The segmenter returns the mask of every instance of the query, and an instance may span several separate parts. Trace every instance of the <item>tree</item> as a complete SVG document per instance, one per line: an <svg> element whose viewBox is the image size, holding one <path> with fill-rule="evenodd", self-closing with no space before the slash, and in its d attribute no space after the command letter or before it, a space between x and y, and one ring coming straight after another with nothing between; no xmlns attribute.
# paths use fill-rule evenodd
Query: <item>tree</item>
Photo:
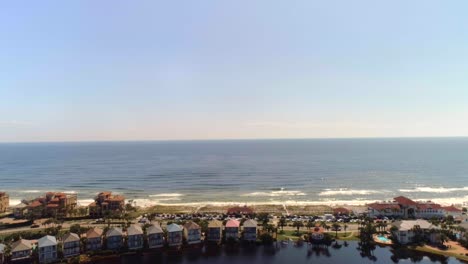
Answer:
<svg viewBox="0 0 468 264"><path fill-rule="evenodd" d="M339 224L335 222L335 223L332 224L332 227L335 232L335 238L339 237L338 236L338 231L341 226L339 225L341 224Z"/></svg>
<svg viewBox="0 0 468 264"><path fill-rule="evenodd" d="M344 234L346 237L346 233L348 226L345 222L343 226L343 227L345 234Z"/></svg>
<svg viewBox="0 0 468 264"><path fill-rule="evenodd" d="M310 220L310 221L307 222L307 227L309 230L315 226L314 222Z"/></svg>
<svg viewBox="0 0 468 264"><path fill-rule="evenodd" d="M278 224L281 228L282 231L285 225L286 227L286 219L285 217L281 217L278 223Z"/></svg>
<svg viewBox="0 0 468 264"><path fill-rule="evenodd" d="M78 224L74 224L70 226L69 230L71 233L75 233L81 236L82 230L80 225Z"/></svg>
<svg viewBox="0 0 468 264"><path fill-rule="evenodd" d="M296 221L294 222L293 223L293 227L295 227L297 231L296 231L298 235L299 233L299 229L304 226L303 222L301 221Z"/></svg>

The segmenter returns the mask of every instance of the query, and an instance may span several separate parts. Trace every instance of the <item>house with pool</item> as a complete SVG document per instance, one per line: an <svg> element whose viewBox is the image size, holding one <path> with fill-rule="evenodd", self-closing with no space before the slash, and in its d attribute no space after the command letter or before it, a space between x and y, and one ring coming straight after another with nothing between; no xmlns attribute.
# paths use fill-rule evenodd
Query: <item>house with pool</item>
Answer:
<svg viewBox="0 0 468 264"><path fill-rule="evenodd" d="M392 225L396 227L395 231L393 231L393 234L399 244L406 244L414 242L415 238L418 236L428 240L432 243L438 243L440 237L439 232L440 228L432 224L426 220L419 219L417 220L406 220L394 222Z"/></svg>

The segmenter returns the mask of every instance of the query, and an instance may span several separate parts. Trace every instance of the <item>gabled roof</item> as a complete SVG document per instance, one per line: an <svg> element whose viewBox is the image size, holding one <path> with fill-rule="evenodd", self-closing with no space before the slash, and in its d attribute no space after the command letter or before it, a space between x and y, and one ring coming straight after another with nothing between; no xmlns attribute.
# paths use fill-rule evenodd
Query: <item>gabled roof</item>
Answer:
<svg viewBox="0 0 468 264"><path fill-rule="evenodd" d="M213 220L208 223L208 228L221 228L222 226L222 222L217 220Z"/></svg>
<svg viewBox="0 0 468 264"><path fill-rule="evenodd" d="M86 236L88 239L91 238L100 238L102 236L103 232L103 230L97 227L95 227L87 231Z"/></svg>
<svg viewBox="0 0 468 264"><path fill-rule="evenodd" d="M157 223L153 224L147 229L147 234L154 234L163 233L163 231L159 224L155 224Z"/></svg>
<svg viewBox="0 0 468 264"><path fill-rule="evenodd" d="M234 219L231 219L226 222L226 227L233 228L238 228L240 226L240 222L239 221Z"/></svg>
<svg viewBox="0 0 468 264"><path fill-rule="evenodd" d="M80 237L75 233L70 233L66 234L63 238L63 242L65 243L69 242L73 242L80 241Z"/></svg>
<svg viewBox="0 0 468 264"><path fill-rule="evenodd" d="M451 205L451 206L442 207L442 209L448 212L455 212L459 213L463 211L462 210L458 208L454 207L456 206Z"/></svg>
<svg viewBox="0 0 468 264"><path fill-rule="evenodd" d="M107 237L118 236L123 236L123 232L122 229L121 229L117 227L113 227L109 229L106 234Z"/></svg>
<svg viewBox="0 0 468 264"><path fill-rule="evenodd" d="M397 227L400 231L408 231L412 229L416 226L418 226L422 229L439 229L426 220L419 219L417 220L406 220L395 222L393 225Z"/></svg>
<svg viewBox="0 0 468 264"><path fill-rule="evenodd" d="M370 208L380 211L388 209L391 210L399 210L401 209L399 205L394 203L372 203L367 205Z"/></svg>
<svg viewBox="0 0 468 264"><path fill-rule="evenodd" d="M250 219L249 219L245 221L243 225L245 227L255 227L256 229L257 225L257 221Z"/></svg>
<svg viewBox="0 0 468 264"><path fill-rule="evenodd" d="M183 228L180 226L174 223L171 224L166 227L166 228L168 232L179 232L183 231Z"/></svg>
<svg viewBox="0 0 468 264"><path fill-rule="evenodd" d="M21 239L19 240L14 242L11 246L11 252L15 252L20 251L30 250L32 249L32 245L31 241L23 239Z"/></svg>
<svg viewBox="0 0 468 264"><path fill-rule="evenodd" d="M394 200L399 204L407 206L417 206L418 204L418 203L406 197L402 196L397 196L399 197L395 197Z"/></svg>
<svg viewBox="0 0 468 264"><path fill-rule="evenodd" d="M143 235L143 231L141 227L137 225L131 225L127 230L127 234L128 236L139 235Z"/></svg>
<svg viewBox="0 0 468 264"><path fill-rule="evenodd" d="M188 222L184 224L184 228L188 230L199 229L200 229L200 226L194 222L190 221L191 222Z"/></svg>
<svg viewBox="0 0 468 264"><path fill-rule="evenodd" d="M57 245L57 241L55 237L48 235L46 235L38 240L38 247L42 247L55 246Z"/></svg>
<svg viewBox="0 0 468 264"><path fill-rule="evenodd" d="M20 203L12 207L15 209L22 209L28 206L28 205L22 202L20 202Z"/></svg>

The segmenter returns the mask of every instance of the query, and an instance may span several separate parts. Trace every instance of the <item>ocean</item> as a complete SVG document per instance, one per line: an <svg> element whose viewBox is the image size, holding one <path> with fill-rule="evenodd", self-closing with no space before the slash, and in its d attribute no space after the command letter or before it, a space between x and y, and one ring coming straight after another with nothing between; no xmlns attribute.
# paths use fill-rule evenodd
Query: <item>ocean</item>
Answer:
<svg viewBox="0 0 468 264"><path fill-rule="evenodd" d="M312 139L180 141L102 142L64 143L0 143L0 191L9 192L12 206L25 198L33 198L47 191L58 191L77 193L80 204L87 205L98 191L108 190L123 195L141 205L164 204L224 204L229 203L252 204L363 204L378 200L387 200L399 195L417 199L431 200L445 204L460 204L468 202L468 138L391 138L387 139Z"/></svg>

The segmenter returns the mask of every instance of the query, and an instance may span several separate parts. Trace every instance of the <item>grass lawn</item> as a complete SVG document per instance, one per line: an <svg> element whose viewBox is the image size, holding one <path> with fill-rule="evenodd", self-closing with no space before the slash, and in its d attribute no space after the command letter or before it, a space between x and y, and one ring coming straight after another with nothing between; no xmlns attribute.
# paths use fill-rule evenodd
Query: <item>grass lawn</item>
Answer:
<svg viewBox="0 0 468 264"><path fill-rule="evenodd" d="M468 261L468 256L455 253L456 252L451 252L448 250L437 250L430 248L426 246L415 246L417 247L412 247L410 248L419 251L431 253L441 255L452 257L465 261Z"/></svg>
<svg viewBox="0 0 468 264"><path fill-rule="evenodd" d="M308 233L304 231L299 231L299 235L296 231L297 230L285 230L283 231L284 233L282 234L281 235L279 230L278 233L277 240L279 241L288 239L297 240L302 235Z"/></svg>

